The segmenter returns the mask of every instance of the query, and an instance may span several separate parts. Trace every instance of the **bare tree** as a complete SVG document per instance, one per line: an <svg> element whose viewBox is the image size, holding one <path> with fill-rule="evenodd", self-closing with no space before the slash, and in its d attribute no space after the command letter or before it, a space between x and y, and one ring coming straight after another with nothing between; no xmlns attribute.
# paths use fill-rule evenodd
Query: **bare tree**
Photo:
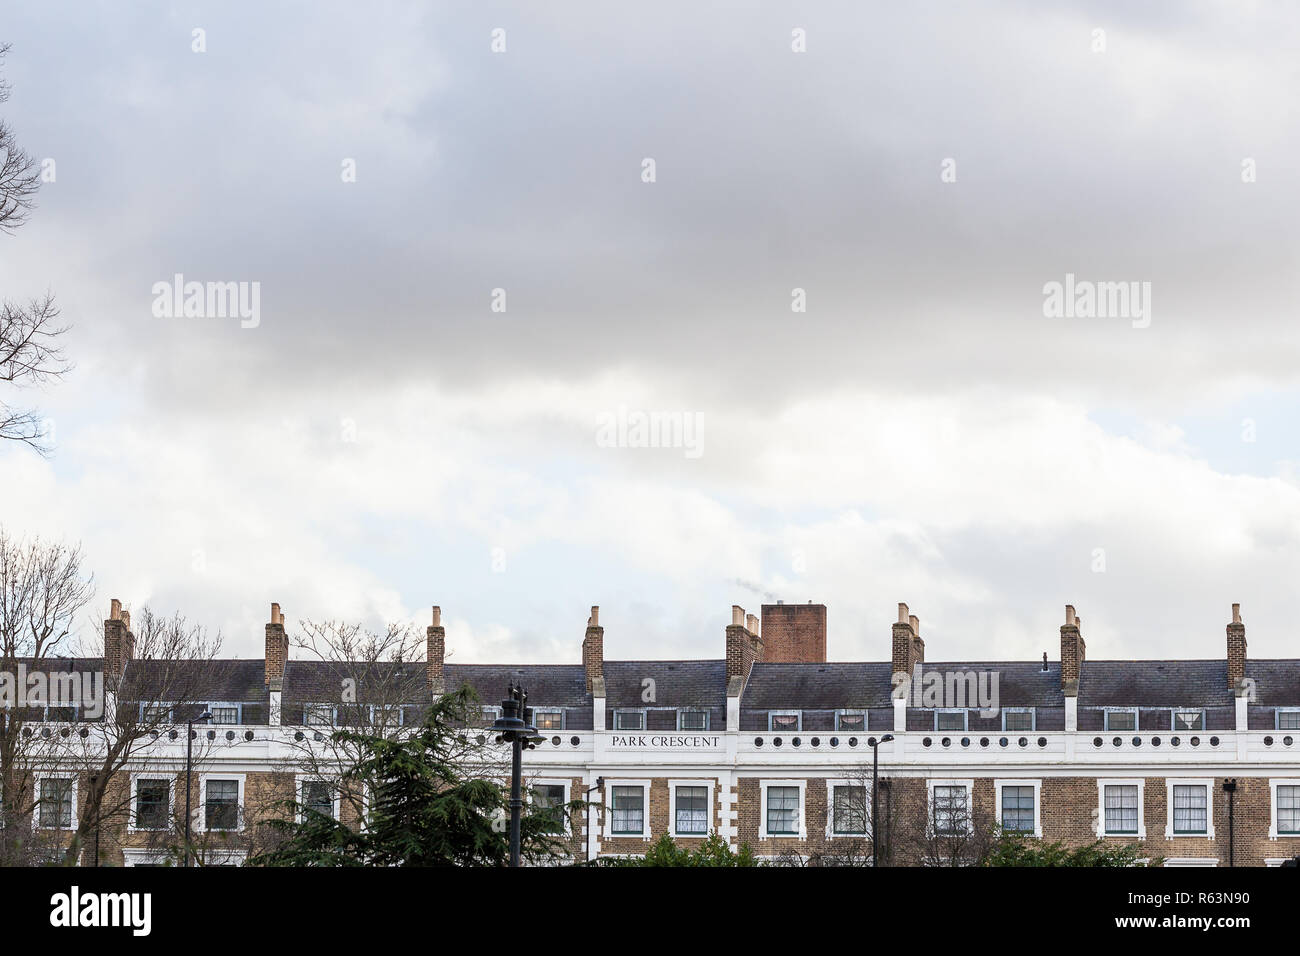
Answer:
<svg viewBox="0 0 1300 956"><path fill-rule="evenodd" d="M63 739L52 732L55 722L71 716L67 700L52 699L47 688L79 670L80 662L59 653L66 650L78 615L94 594L93 577L86 571L80 547L16 539L0 526L0 802L0 864L19 865L47 855L31 823L40 795L36 774L55 761ZM60 805L45 813L58 826L63 819L61 806L70 793L45 794ZM28 699L28 672L38 675L47 690L35 699Z"/></svg>
<svg viewBox="0 0 1300 956"><path fill-rule="evenodd" d="M72 368L62 352L60 339L69 328L58 323L59 312L49 292L22 304L0 300L0 381L19 388L44 384L62 376ZM0 232L11 234L29 217L40 182L39 166L36 160L18 145L13 130L0 118ZM7 402L0 402L0 438L23 442L45 455L50 451L47 426L34 410L13 408ZM0 104L9 99L9 86L0 77ZM0 43L0 63L10 46Z"/></svg>

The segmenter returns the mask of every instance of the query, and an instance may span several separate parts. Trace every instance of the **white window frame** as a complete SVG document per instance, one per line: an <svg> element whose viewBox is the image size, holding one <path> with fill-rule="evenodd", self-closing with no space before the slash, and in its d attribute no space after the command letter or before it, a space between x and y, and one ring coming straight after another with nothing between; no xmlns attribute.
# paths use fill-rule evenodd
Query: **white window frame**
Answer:
<svg viewBox="0 0 1300 956"><path fill-rule="evenodd" d="M1145 780L1141 778L1097 778L1098 796L1097 837L1133 838L1140 840L1146 840L1145 813ZM1137 830L1136 834L1126 833L1113 833L1106 830L1105 788L1109 786L1137 786Z"/></svg>
<svg viewBox="0 0 1300 956"><path fill-rule="evenodd" d="M170 702L154 701L139 701L138 718L141 724L148 724L149 720L146 716L146 710L166 710L166 715L158 721L158 724L175 725L174 705Z"/></svg>
<svg viewBox="0 0 1300 956"><path fill-rule="evenodd" d="M826 780L826 839L868 839L872 811L871 790L870 781L846 778L834 778ZM834 828L834 790L847 787L860 788L864 790L864 812L863 831L859 833L837 833Z"/></svg>
<svg viewBox="0 0 1300 956"><path fill-rule="evenodd" d="M534 724L537 728L539 733L555 733L565 731L565 712L563 708L553 707L543 707L539 708L533 708L533 714L535 722L539 714L559 714L560 726L557 728L543 728L538 724Z"/></svg>
<svg viewBox="0 0 1300 956"><path fill-rule="evenodd" d="M1220 865L1219 858L1214 858L1173 857L1164 859L1163 867L1216 867Z"/></svg>
<svg viewBox="0 0 1300 956"><path fill-rule="evenodd" d="M75 832L79 826L79 775L75 772L52 772L45 775L39 776L36 781L38 798L32 816L33 829L48 832ZM45 780L61 780L70 779L72 783L71 791L71 821L69 826L58 825L53 827L44 826L40 824L42 792Z"/></svg>
<svg viewBox="0 0 1300 956"><path fill-rule="evenodd" d="M167 831L175 817L175 803L177 787L177 779L175 772L161 772L137 771L130 774L130 798L128 830L132 832L155 833ZM138 802L138 781L143 780L165 780L168 785L167 825L160 829L138 827L136 821Z"/></svg>
<svg viewBox="0 0 1300 956"><path fill-rule="evenodd" d="M147 848L124 847L122 850L124 867L135 867L143 865L164 866L168 863L169 859L165 851ZM156 831L144 831L148 832L158 832Z"/></svg>
<svg viewBox="0 0 1300 956"><path fill-rule="evenodd" d="M834 724L836 733L865 733L869 725L869 716L866 709L859 709L849 708L835 711L835 722ZM842 716L861 716L863 725L861 731L842 728L840 724Z"/></svg>
<svg viewBox="0 0 1300 956"><path fill-rule="evenodd" d="M647 723L645 708L618 708L613 710L613 732L632 733L641 733L645 732ZM630 728L619 728L619 716L625 714L635 714L639 715L640 721L640 726L634 729Z"/></svg>
<svg viewBox="0 0 1300 956"><path fill-rule="evenodd" d="M216 727L228 727L237 726L242 724L242 714L243 704L239 702L225 701L212 701L204 705L204 712L211 713L213 708L234 709L236 718L234 723L218 723L215 719L204 722L211 728Z"/></svg>
<svg viewBox="0 0 1300 956"><path fill-rule="evenodd" d="M560 808L563 812L561 820L562 828L561 832L550 835L567 837L572 836L571 822L567 811L570 800L570 791L572 782L569 778L551 777L539 777L527 781L527 800L531 806L533 799L532 788L539 786L559 786L563 788L563 794ZM648 803L645 811L648 816Z"/></svg>
<svg viewBox="0 0 1300 956"><path fill-rule="evenodd" d="M295 774L295 802L300 805L296 817L297 822L301 823L305 820L301 809L304 804L303 795L303 786L307 783L325 783L330 786L333 797L333 818L336 822L341 820L342 787L340 779L335 777L325 778L308 774Z"/></svg>
<svg viewBox="0 0 1300 956"><path fill-rule="evenodd" d="M1005 707L1001 709L1003 718L1002 723L1002 729L1003 733L1034 733L1036 730L1036 708L1032 707ZM1007 726L1007 715L1011 713L1028 713L1030 716L1030 721L1031 727L1027 730L1010 730Z"/></svg>
<svg viewBox="0 0 1300 956"><path fill-rule="evenodd" d="M1214 819L1214 799L1215 781L1211 778L1166 778L1166 800L1167 818L1165 835L1167 839L1207 839L1211 841L1215 840ZM1206 831L1202 833L1174 833L1174 786L1204 786L1206 794Z"/></svg>
<svg viewBox="0 0 1300 956"><path fill-rule="evenodd" d="M1006 786L1025 787L1032 787L1034 794L1034 817L1032 834L1022 830L1012 831L1003 831L1026 835L1038 838L1042 838L1041 813L1041 779L1022 779L994 778L996 809L996 823L1001 828L1003 817L1003 793L1002 788Z"/></svg>
<svg viewBox="0 0 1300 956"><path fill-rule="evenodd" d="M234 781L238 782L236 812L236 827L214 829L209 832L216 833L233 833L242 832L245 828L244 810L245 802L245 773L200 773L199 799L197 808L194 808L198 815L198 820L194 821L193 828L196 832L208 832L206 816L207 800L206 795L208 781Z"/></svg>
<svg viewBox="0 0 1300 956"><path fill-rule="evenodd" d="M1170 715L1170 730L1174 733L1204 733L1207 725L1207 716L1204 708L1188 707L1171 708ZM1196 714L1200 715L1200 729L1186 729L1177 727L1176 722L1179 713Z"/></svg>
<svg viewBox="0 0 1300 956"><path fill-rule="evenodd" d="M672 779L668 780L669 794L669 832L675 838L707 838L714 830L715 809L714 800L714 782L712 778L698 778L694 779ZM684 787L706 788L706 829L704 833L678 832L677 821L676 791L679 786Z"/></svg>
<svg viewBox="0 0 1300 956"><path fill-rule="evenodd" d="M334 703L326 702L312 701L303 703L302 727L333 727L336 722L336 709ZM322 723L311 720L308 715L314 711L327 713L328 722Z"/></svg>
<svg viewBox="0 0 1300 956"><path fill-rule="evenodd" d="M1104 712L1104 718L1103 727L1105 732L1116 733L1138 733L1140 728L1140 720L1139 709L1135 707L1105 707ZM1111 713L1131 714L1133 718L1133 728L1117 729L1110 727Z"/></svg>
<svg viewBox="0 0 1300 956"><path fill-rule="evenodd" d="M760 781L761 800L760 805L760 823L759 840L775 839L798 840L807 840L806 800L806 779L765 779ZM769 833L767 828L768 816L768 791L774 787L796 787L799 791L799 804L796 809L797 833Z"/></svg>
<svg viewBox="0 0 1300 956"><path fill-rule="evenodd" d="M768 732L773 733L798 733L802 732L802 710L774 710L768 712ZM796 727L792 730L777 729L774 725L774 719L778 717L794 717L796 721Z"/></svg>
<svg viewBox="0 0 1300 956"><path fill-rule="evenodd" d="M708 709L695 707L697 708L679 708L677 711L677 729L680 732L693 733L705 733L710 730L711 722L711 715ZM682 726L684 716L688 714L702 714L704 718L704 727L701 729L689 729Z"/></svg>
<svg viewBox="0 0 1300 956"><path fill-rule="evenodd" d="M1296 838L1300 833L1281 833L1278 828L1278 813L1277 790L1278 786L1295 786L1300 787L1300 778L1270 778L1269 782L1270 790L1270 819L1269 840Z"/></svg>
<svg viewBox="0 0 1300 956"><path fill-rule="evenodd" d="M1275 709L1275 730L1280 731L1291 731L1296 733L1300 733L1300 729L1292 728L1281 728L1281 717L1283 713L1300 713L1300 708L1295 708L1283 707Z"/></svg>
<svg viewBox="0 0 1300 956"><path fill-rule="evenodd" d="M966 791L966 813L965 830L968 835L973 832L973 779L932 778L927 780L927 832L938 837L961 835L945 832L941 833L935 829L934 800L934 790L937 785L946 787L959 786L964 787Z"/></svg>
<svg viewBox="0 0 1300 956"><path fill-rule="evenodd" d="M969 729L969 711L965 708L942 708L934 710L934 733L966 733ZM939 718L941 714L960 714L962 717L962 727L959 729L943 729L939 728Z"/></svg>
<svg viewBox="0 0 1300 956"><path fill-rule="evenodd" d="M604 835L606 839L641 839L649 841L651 833L649 795L651 783L650 779L606 779L605 785L608 796L604 810ZM642 817L642 830L641 834L622 832L616 834L613 830L614 804L613 798L615 787L638 787L642 789L643 812Z"/></svg>

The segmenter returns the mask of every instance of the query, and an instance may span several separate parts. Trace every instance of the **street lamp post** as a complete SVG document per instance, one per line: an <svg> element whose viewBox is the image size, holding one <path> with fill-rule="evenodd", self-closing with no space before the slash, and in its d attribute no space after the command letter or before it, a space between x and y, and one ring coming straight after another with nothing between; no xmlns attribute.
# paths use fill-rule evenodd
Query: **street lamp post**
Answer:
<svg viewBox="0 0 1300 956"><path fill-rule="evenodd" d="M186 790L184 856L183 867L191 867L191 793L193 725L197 722L204 722L212 718L211 712L206 711L197 717L187 722Z"/></svg>
<svg viewBox="0 0 1300 956"><path fill-rule="evenodd" d="M895 740L892 734L886 734L877 740L873 739L868 741L872 748L873 756L872 797L872 868L877 867L878 863L879 832L878 827L878 749L881 744Z"/></svg>
<svg viewBox="0 0 1300 956"><path fill-rule="evenodd" d="M531 722L532 712L526 705L527 695L520 685L511 683L508 688L508 697L502 701L502 716L494 722L492 729L497 733L496 739L498 743L509 742L512 747L512 756L510 844L510 867L520 866L520 834L522 807L522 750L526 747L533 750L540 738Z"/></svg>

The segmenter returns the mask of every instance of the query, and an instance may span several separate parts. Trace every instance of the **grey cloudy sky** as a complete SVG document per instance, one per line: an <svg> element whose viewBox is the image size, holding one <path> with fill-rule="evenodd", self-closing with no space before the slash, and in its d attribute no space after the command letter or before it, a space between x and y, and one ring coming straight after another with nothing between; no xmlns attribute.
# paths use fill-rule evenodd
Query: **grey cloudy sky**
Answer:
<svg viewBox="0 0 1300 956"><path fill-rule="evenodd" d="M53 289L70 323L74 375L37 398L57 429L54 459L0 447L1 519L14 530L82 540L107 598L183 611L224 632L230 652L258 657L268 603L280 600L291 618L415 619L441 603L458 659L576 660L588 606L600 603L610 657L720 656L731 603L756 609L762 594L828 603L833 658L882 658L898 600L913 605L934 660L1055 653L1063 604L1077 604L1093 657L1220 656L1230 602L1241 601L1254 656L1296 656L1289 602L1300 563L1297 180L1300 7L1287 3L906 3L650 4L148 4L67 9L13 4L0 22L13 98L1 108L31 154L57 163L30 224L0 242L0 293L12 299ZM1072 274L1089 281L1151 283L1150 327L1121 318L1045 318L1043 286ZM152 286L179 273L194 281L260 282L261 320L154 317ZM699 415L703 451L601 447L596 421L620 408ZM807 312L791 311L792 289L806 290Z"/></svg>

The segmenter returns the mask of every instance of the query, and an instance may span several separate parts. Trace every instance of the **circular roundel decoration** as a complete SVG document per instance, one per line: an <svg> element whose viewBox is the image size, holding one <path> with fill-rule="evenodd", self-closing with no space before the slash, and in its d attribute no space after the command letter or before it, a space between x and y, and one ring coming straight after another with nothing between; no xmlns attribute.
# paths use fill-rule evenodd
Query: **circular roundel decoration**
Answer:
<svg viewBox="0 0 1300 956"><path fill-rule="evenodd" d="M999 746L1005 748L1009 745L1009 740L1006 736L999 738Z"/></svg>
<svg viewBox="0 0 1300 956"><path fill-rule="evenodd" d="M792 738L791 742L792 746L797 747L801 746L802 741L801 738L796 736L797 737Z"/></svg>
<svg viewBox="0 0 1300 956"><path fill-rule="evenodd" d="M1287 736L1283 738L1283 744L1288 747L1293 746L1293 737Z"/></svg>
<svg viewBox="0 0 1300 956"><path fill-rule="evenodd" d="M990 743L989 737L982 737L980 740L980 747L988 747Z"/></svg>
<svg viewBox="0 0 1300 956"><path fill-rule="evenodd" d="M1159 747L1161 744L1161 738L1157 736L1152 738L1151 743L1152 747Z"/></svg>
<svg viewBox="0 0 1300 956"><path fill-rule="evenodd" d="M760 737L756 737L754 742L756 747L762 747L764 743L763 739Z"/></svg>
<svg viewBox="0 0 1300 956"><path fill-rule="evenodd" d="M84 739L88 737L88 729L83 728L79 732L79 736Z"/></svg>
<svg viewBox="0 0 1300 956"><path fill-rule="evenodd" d="M1023 748L1028 746L1028 739L1024 737L1020 737L1018 740L1018 745Z"/></svg>
<svg viewBox="0 0 1300 956"><path fill-rule="evenodd" d="M819 747L821 742L819 737L813 737L810 742L813 747Z"/></svg>
<svg viewBox="0 0 1300 956"><path fill-rule="evenodd" d="M1200 745L1200 738L1196 736L1190 737L1190 741L1191 746L1196 747Z"/></svg>
<svg viewBox="0 0 1300 956"><path fill-rule="evenodd" d="M486 743L486 736L482 734L478 734L475 739L476 743L481 746Z"/></svg>
<svg viewBox="0 0 1300 956"><path fill-rule="evenodd" d="M782 746L782 738L778 736L773 739L773 745L777 747Z"/></svg>
<svg viewBox="0 0 1300 956"><path fill-rule="evenodd" d="M969 737L962 737L960 743L961 741L961 746L965 748L970 746L971 741Z"/></svg>
<svg viewBox="0 0 1300 956"><path fill-rule="evenodd" d="M857 747L859 742L857 737L853 736L848 739L848 745L853 748Z"/></svg>
<svg viewBox="0 0 1300 956"><path fill-rule="evenodd" d="M932 738L928 737L924 737L922 741L924 747L929 748L932 744Z"/></svg>
<svg viewBox="0 0 1300 956"><path fill-rule="evenodd" d="M295 732L294 737L295 741L301 742L305 736L300 730L299 732Z"/></svg>
<svg viewBox="0 0 1300 956"><path fill-rule="evenodd" d="M246 731L244 737L246 741L252 741L254 738L254 733L251 731Z"/></svg>
<svg viewBox="0 0 1300 956"><path fill-rule="evenodd" d="M873 748L877 746L877 738L873 736L868 738L867 742L868 746L873 747Z"/></svg>
<svg viewBox="0 0 1300 956"><path fill-rule="evenodd" d="M1093 742L1095 747L1100 747L1103 745L1103 741L1101 737L1095 737Z"/></svg>
<svg viewBox="0 0 1300 956"><path fill-rule="evenodd" d="M1133 746L1137 747L1141 746L1142 742L1140 737L1135 736L1132 740Z"/></svg>
<svg viewBox="0 0 1300 956"><path fill-rule="evenodd" d="M224 738L228 741L233 741L235 737L235 733L232 731L227 731Z"/></svg>
<svg viewBox="0 0 1300 956"><path fill-rule="evenodd" d="M1220 744L1220 739L1216 736L1212 736L1209 742L1211 747L1216 747Z"/></svg>
<svg viewBox="0 0 1300 956"><path fill-rule="evenodd" d="M71 732L69 728L62 728L60 731L60 735L62 738L66 738L70 737Z"/></svg>
<svg viewBox="0 0 1300 956"><path fill-rule="evenodd" d="M951 738L947 737L943 737L941 741L942 746L946 748L951 746Z"/></svg>
<svg viewBox="0 0 1300 956"><path fill-rule="evenodd" d="M51 736L51 731L47 728L41 730L41 737L44 739L49 739Z"/></svg>
<svg viewBox="0 0 1300 956"><path fill-rule="evenodd" d="M1177 736L1173 736L1170 740L1171 747L1177 747L1181 745L1181 738Z"/></svg>
<svg viewBox="0 0 1300 956"><path fill-rule="evenodd" d="M1040 748L1045 748L1047 744L1047 738L1039 736L1037 743Z"/></svg>
<svg viewBox="0 0 1300 956"><path fill-rule="evenodd" d="M830 747L838 747L839 743L839 738L834 736L829 739Z"/></svg>
<svg viewBox="0 0 1300 956"><path fill-rule="evenodd" d="M1267 736L1263 739L1264 745L1270 747L1273 745L1274 741L1272 736Z"/></svg>
<svg viewBox="0 0 1300 956"><path fill-rule="evenodd" d="M558 735L554 735L551 739L552 745L558 747L561 745L562 741L561 737Z"/></svg>
<svg viewBox="0 0 1300 956"><path fill-rule="evenodd" d="M571 747L572 746L576 747L580 745L580 739L576 734L570 738Z"/></svg>
<svg viewBox="0 0 1300 956"><path fill-rule="evenodd" d="M1123 742L1121 737L1115 736L1112 741L1113 746L1120 747Z"/></svg>

